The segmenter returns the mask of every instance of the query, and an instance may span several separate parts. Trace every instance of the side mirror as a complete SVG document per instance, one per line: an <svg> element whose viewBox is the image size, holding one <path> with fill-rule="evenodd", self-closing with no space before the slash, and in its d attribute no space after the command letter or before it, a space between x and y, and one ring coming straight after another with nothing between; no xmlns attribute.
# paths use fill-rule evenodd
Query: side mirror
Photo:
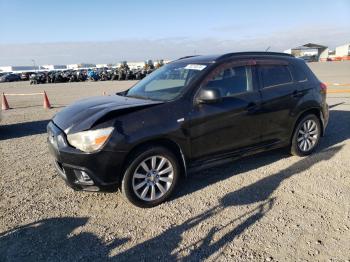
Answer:
<svg viewBox="0 0 350 262"><path fill-rule="evenodd" d="M202 88L200 91L198 96L196 100L198 101L196 102L200 104L209 103L215 103L221 101L221 96L219 90L214 88Z"/></svg>

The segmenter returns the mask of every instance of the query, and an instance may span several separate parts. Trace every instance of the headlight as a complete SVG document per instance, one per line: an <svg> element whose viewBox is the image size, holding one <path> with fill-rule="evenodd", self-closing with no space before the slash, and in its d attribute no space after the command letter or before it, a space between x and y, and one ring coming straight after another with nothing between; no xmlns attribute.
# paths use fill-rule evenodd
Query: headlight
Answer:
<svg viewBox="0 0 350 262"><path fill-rule="evenodd" d="M101 148L105 143L112 133L114 128L112 127L107 127L109 128L104 128L102 129L85 131L72 134L69 134L67 137L69 144L85 152L92 152L97 150Z"/></svg>

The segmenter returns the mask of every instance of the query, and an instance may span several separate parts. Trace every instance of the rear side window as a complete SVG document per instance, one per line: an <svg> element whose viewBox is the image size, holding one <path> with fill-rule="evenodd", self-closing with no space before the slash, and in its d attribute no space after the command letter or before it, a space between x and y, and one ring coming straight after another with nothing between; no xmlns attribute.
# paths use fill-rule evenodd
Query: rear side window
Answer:
<svg viewBox="0 0 350 262"><path fill-rule="evenodd" d="M264 89L265 88L280 85L286 84L292 82L292 77L287 65L264 65L260 66L260 70Z"/></svg>
<svg viewBox="0 0 350 262"><path fill-rule="evenodd" d="M297 65L293 65L292 69L293 79L298 82L302 82L307 81L307 76L303 69L299 66Z"/></svg>

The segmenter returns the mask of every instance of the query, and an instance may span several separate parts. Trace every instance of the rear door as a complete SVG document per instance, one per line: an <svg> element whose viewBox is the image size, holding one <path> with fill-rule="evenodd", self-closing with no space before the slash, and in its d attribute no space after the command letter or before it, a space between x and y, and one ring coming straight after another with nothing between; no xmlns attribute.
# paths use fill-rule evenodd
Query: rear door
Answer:
<svg viewBox="0 0 350 262"><path fill-rule="evenodd" d="M257 61L257 65L260 81L260 91L262 99L261 112L261 119L263 127L262 130L262 143L286 142L289 138L290 130L293 125L293 118L292 113L294 109L303 95L303 93L299 86L293 79L291 71L293 70L287 60L279 60L263 60Z"/></svg>
<svg viewBox="0 0 350 262"><path fill-rule="evenodd" d="M219 66L202 83L201 88L209 87L218 89L221 94L222 100L212 104L204 104L194 105L191 114L191 121L190 132L192 157L196 159L228 153L232 151L255 145L260 142L260 132L261 128L258 114L260 107L261 100L259 91L257 85L255 67L251 62L228 63Z"/></svg>

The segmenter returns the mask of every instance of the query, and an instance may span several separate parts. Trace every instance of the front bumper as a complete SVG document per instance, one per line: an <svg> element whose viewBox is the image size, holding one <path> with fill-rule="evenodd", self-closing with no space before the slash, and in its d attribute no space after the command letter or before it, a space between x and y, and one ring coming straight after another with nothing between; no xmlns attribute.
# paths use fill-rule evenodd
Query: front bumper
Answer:
<svg viewBox="0 0 350 262"><path fill-rule="evenodd" d="M65 133L51 121L47 126L49 150L54 159L54 165L59 175L66 181L67 185L76 190L97 191L109 191L115 189L120 183L122 175L122 165L126 156L126 152L115 152L102 150L94 153L86 153L72 147L68 144Z"/></svg>

